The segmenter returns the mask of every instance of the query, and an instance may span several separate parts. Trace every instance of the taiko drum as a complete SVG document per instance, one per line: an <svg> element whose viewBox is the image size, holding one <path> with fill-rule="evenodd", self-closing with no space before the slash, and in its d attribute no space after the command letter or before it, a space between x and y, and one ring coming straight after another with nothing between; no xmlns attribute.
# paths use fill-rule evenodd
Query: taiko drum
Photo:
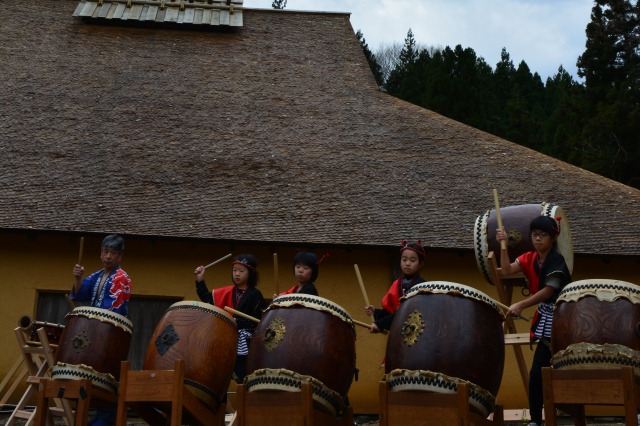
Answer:
<svg viewBox="0 0 640 426"><path fill-rule="evenodd" d="M554 353L566 349L571 345L580 343L603 344L615 344L625 346L636 351L640 351L640 286L623 281L604 279L588 279L574 282L566 286L561 292L556 302L552 327L551 345Z"/></svg>
<svg viewBox="0 0 640 426"><path fill-rule="evenodd" d="M129 319L112 311L93 307L76 307L66 317L66 324L60 338L56 355L56 364L52 369L51 376L55 379L80 379L89 378L97 386L116 393L121 361L127 360L132 336L133 325Z"/></svg>
<svg viewBox="0 0 640 426"><path fill-rule="evenodd" d="M432 371L473 383L495 396L498 392L502 377L504 365L504 334L502 324L505 318L493 300L485 294L473 288L460 284L442 281L430 281L415 286L403 299L391 325L386 350L385 369L387 374L398 369Z"/></svg>
<svg viewBox="0 0 640 426"><path fill-rule="evenodd" d="M250 342L247 370L249 374L261 369L279 369L314 378L344 399L349 391L355 371L356 356L355 351L355 330L351 317L342 307L326 299L316 296L304 294L292 294L277 297L268 307ZM331 401L339 406L342 401Z"/></svg>
<svg viewBox="0 0 640 426"><path fill-rule="evenodd" d="M212 305L194 301L182 301L170 306L156 327L148 346L144 361L144 370L172 370L176 360L185 360L185 384L197 397L210 406L216 408L223 399L230 383L236 359L238 337L235 319L225 311Z"/></svg>
<svg viewBox="0 0 640 426"><path fill-rule="evenodd" d="M565 213L561 207L550 203L544 202L540 204L530 204L502 207L500 211L503 226L508 236L508 245L510 260L514 261L518 256L534 249L530 236L529 227L532 220L541 215L550 217L555 219L560 217L560 234L557 241L558 250L563 256L570 272L573 268L573 246L569 224ZM496 254L496 262L500 267L500 244L496 239L496 232L498 228L497 217L495 210L489 210L476 219L474 227L474 249L478 268L489 283L494 285L487 258L490 251Z"/></svg>

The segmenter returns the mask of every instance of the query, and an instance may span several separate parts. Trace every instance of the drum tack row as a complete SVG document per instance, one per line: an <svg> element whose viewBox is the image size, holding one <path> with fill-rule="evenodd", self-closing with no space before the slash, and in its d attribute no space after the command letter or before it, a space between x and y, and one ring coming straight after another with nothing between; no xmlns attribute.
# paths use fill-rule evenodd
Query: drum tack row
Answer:
<svg viewBox="0 0 640 426"><path fill-rule="evenodd" d="M415 286L400 306L388 335L384 379L392 392L417 390L436 393L455 393L459 382L469 385L469 409L485 417L493 412L503 373L505 351L502 310L490 297L474 288L452 282L430 281ZM355 327L350 315L340 306L324 298L302 294L277 296L268 307L254 334L249 346L248 373L244 383L248 392L300 391L303 383L312 385L314 407L339 419L345 413L348 392L356 370ZM558 369L619 367L628 364L640 372L640 286L625 282L610 280L583 280L566 286L557 301L552 337L553 367ZM236 322L230 314L214 306L194 301L172 304L158 324L148 345L143 368L147 370L169 370L177 360L185 360L185 386L214 411L223 403L231 379L236 356L237 338ZM99 308L79 307L70 312L59 340L56 363L51 372L52 379L90 379L95 387L117 394L121 361L127 360L133 325L126 317Z"/></svg>

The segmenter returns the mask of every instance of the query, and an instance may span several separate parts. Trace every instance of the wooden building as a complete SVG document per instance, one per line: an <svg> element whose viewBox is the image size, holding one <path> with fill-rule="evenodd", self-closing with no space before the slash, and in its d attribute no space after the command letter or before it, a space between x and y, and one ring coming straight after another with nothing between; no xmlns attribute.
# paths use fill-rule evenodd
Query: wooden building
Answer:
<svg viewBox="0 0 640 426"><path fill-rule="evenodd" d="M68 309L62 296L72 285L71 271L78 258L79 236L85 236L84 263L88 271L99 268L99 244L105 233L118 232L127 237L123 266L133 279L134 365L139 366L151 331L167 306L178 300L196 300L192 270L228 253L254 252L259 258L260 286L266 297L292 284L291 259L302 248L331 254L321 265L317 286L321 295L344 307L356 320L367 321L353 265L358 263L371 300L378 304L394 277L400 240L422 240L429 252L423 275L427 280L446 280L476 287L493 297L498 296L479 271L474 257L473 228L476 217L493 208L492 188L498 188L503 206L549 201L563 207L571 225L575 258L574 279L613 278L640 284L640 191L530 150L387 95L377 88L346 13L301 12L234 8L242 20L203 23L203 10L188 22L167 22L142 7L137 20L117 18L116 10L95 8L90 17L73 16L87 5L76 0L22 0L1 3L0 38L0 288L4 295L0 303L0 378L20 355L13 332L20 316L61 318ZM376 412L385 337L357 329L357 379L348 395L356 413ZM510 349L498 399L507 408L527 407L525 393ZM210 287L229 284L230 265L223 263L206 272ZM279 278L274 277L273 253L279 256ZM143 11L155 19L142 21Z"/></svg>

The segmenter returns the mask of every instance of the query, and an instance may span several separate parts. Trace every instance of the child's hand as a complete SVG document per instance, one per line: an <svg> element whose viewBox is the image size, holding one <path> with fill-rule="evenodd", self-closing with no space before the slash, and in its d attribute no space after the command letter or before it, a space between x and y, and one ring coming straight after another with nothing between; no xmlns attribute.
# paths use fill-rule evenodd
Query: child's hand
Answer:
<svg viewBox="0 0 640 426"><path fill-rule="evenodd" d="M375 307L371 305L367 305L366 307L365 305L365 312L368 316L372 316L374 312L375 308Z"/></svg>
<svg viewBox="0 0 640 426"><path fill-rule="evenodd" d="M375 323L372 323L370 327L370 333L380 333L380 330Z"/></svg>
<svg viewBox="0 0 640 426"><path fill-rule="evenodd" d="M194 271L195 277L196 275L196 280L197 282L201 282L204 281L205 268L201 265L202 266L198 266Z"/></svg>
<svg viewBox="0 0 640 426"><path fill-rule="evenodd" d="M496 239L498 242L502 241L506 241L508 240L507 235L503 228L500 228L496 230Z"/></svg>

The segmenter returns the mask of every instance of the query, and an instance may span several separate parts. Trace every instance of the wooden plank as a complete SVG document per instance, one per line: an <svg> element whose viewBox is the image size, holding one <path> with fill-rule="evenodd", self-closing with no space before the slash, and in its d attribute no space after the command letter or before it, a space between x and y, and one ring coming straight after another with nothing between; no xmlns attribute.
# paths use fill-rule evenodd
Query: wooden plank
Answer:
<svg viewBox="0 0 640 426"><path fill-rule="evenodd" d="M159 8L158 12L156 15L155 23L156 22L163 22L165 21L166 13L166 7L162 9Z"/></svg>
<svg viewBox="0 0 640 426"><path fill-rule="evenodd" d="M155 21L158 13L159 7L155 5L149 5L146 15L144 16L144 20L149 21Z"/></svg>
<svg viewBox="0 0 640 426"><path fill-rule="evenodd" d="M212 14L212 10L210 9L203 9L201 24L205 25L209 25L211 24Z"/></svg>
<svg viewBox="0 0 640 426"><path fill-rule="evenodd" d="M220 10L211 10L211 16L210 25L220 25Z"/></svg>
<svg viewBox="0 0 640 426"><path fill-rule="evenodd" d="M218 25L223 25L228 26L229 24L229 11L227 10L221 10L220 13L220 24Z"/></svg>
<svg viewBox="0 0 640 426"><path fill-rule="evenodd" d="M111 6L111 2L106 2L104 3L103 3L98 12L97 17L100 18L106 18L107 15Z"/></svg>
<svg viewBox="0 0 640 426"><path fill-rule="evenodd" d="M517 333L515 334L505 334L505 344L508 345L516 345L529 344L530 342L530 334L528 333Z"/></svg>
<svg viewBox="0 0 640 426"><path fill-rule="evenodd" d="M126 4L125 6L125 10L124 10L120 19L123 20L128 20L129 14L131 10L131 8L130 7L126 7Z"/></svg>
<svg viewBox="0 0 640 426"><path fill-rule="evenodd" d="M183 23L188 24L192 24L194 20L195 13L195 9L191 7L187 7L186 9L185 7L184 14Z"/></svg>
<svg viewBox="0 0 640 426"><path fill-rule="evenodd" d="M80 16L84 17L88 16L92 16L98 5L98 3L96 2L86 2L84 7L80 13Z"/></svg>
<svg viewBox="0 0 640 426"><path fill-rule="evenodd" d="M128 18L130 20L139 20L140 14L142 13L143 5L139 4L134 4L130 9L129 15Z"/></svg>
<svg viewBox="0 0 640 426"><path fill-rule="evenodd" d="M200 8L196 8L194 14L193 20L193 24L198 25L202 24L202 20L204 9Z"/></svg>
<svg viewBox="0 0 640 426"><path fill-rule="evenodd" d="M126 4L124 3L118 3L116 7L116 9L113 16L113 19L121 19L123 15L126 8Z"/></svg>
<svg viewBox="0 0 640 426"><path fill-rule="evenodd" d="M113 2L115 3L112 3L110 8L106 16L106 19L113 19L113 17L117 8L118 4L118 3Z"/></svg>
<svg viewBox="0 0 640 426"><path fill-rule="evenodd" d="M177 7L167 7L165 15L165 22L177 22L178 18L178 13L179 11Z"/></svg>
<svg viewBox="0 0 640 426"><path fill-rule="evenodd" d="M77 6L73 14L74 17L80 16L80 14L86 3L84 2L86 1L80 1L80 2Z"/></svg>
<svg viewBox="0 0 640 426"><path fill-rule="evenodd" d="M243 26L243 16L242 11L238 10L234 10L234 12L230 17L230 26L234 26L236 27Z"/></svg>
<svg viewBox="0 0 640 426"><path fill-rule="evenodd" d="M183 10L178 10L178 15L176 23L181 24L184 22L185 11Z"/></svg>

